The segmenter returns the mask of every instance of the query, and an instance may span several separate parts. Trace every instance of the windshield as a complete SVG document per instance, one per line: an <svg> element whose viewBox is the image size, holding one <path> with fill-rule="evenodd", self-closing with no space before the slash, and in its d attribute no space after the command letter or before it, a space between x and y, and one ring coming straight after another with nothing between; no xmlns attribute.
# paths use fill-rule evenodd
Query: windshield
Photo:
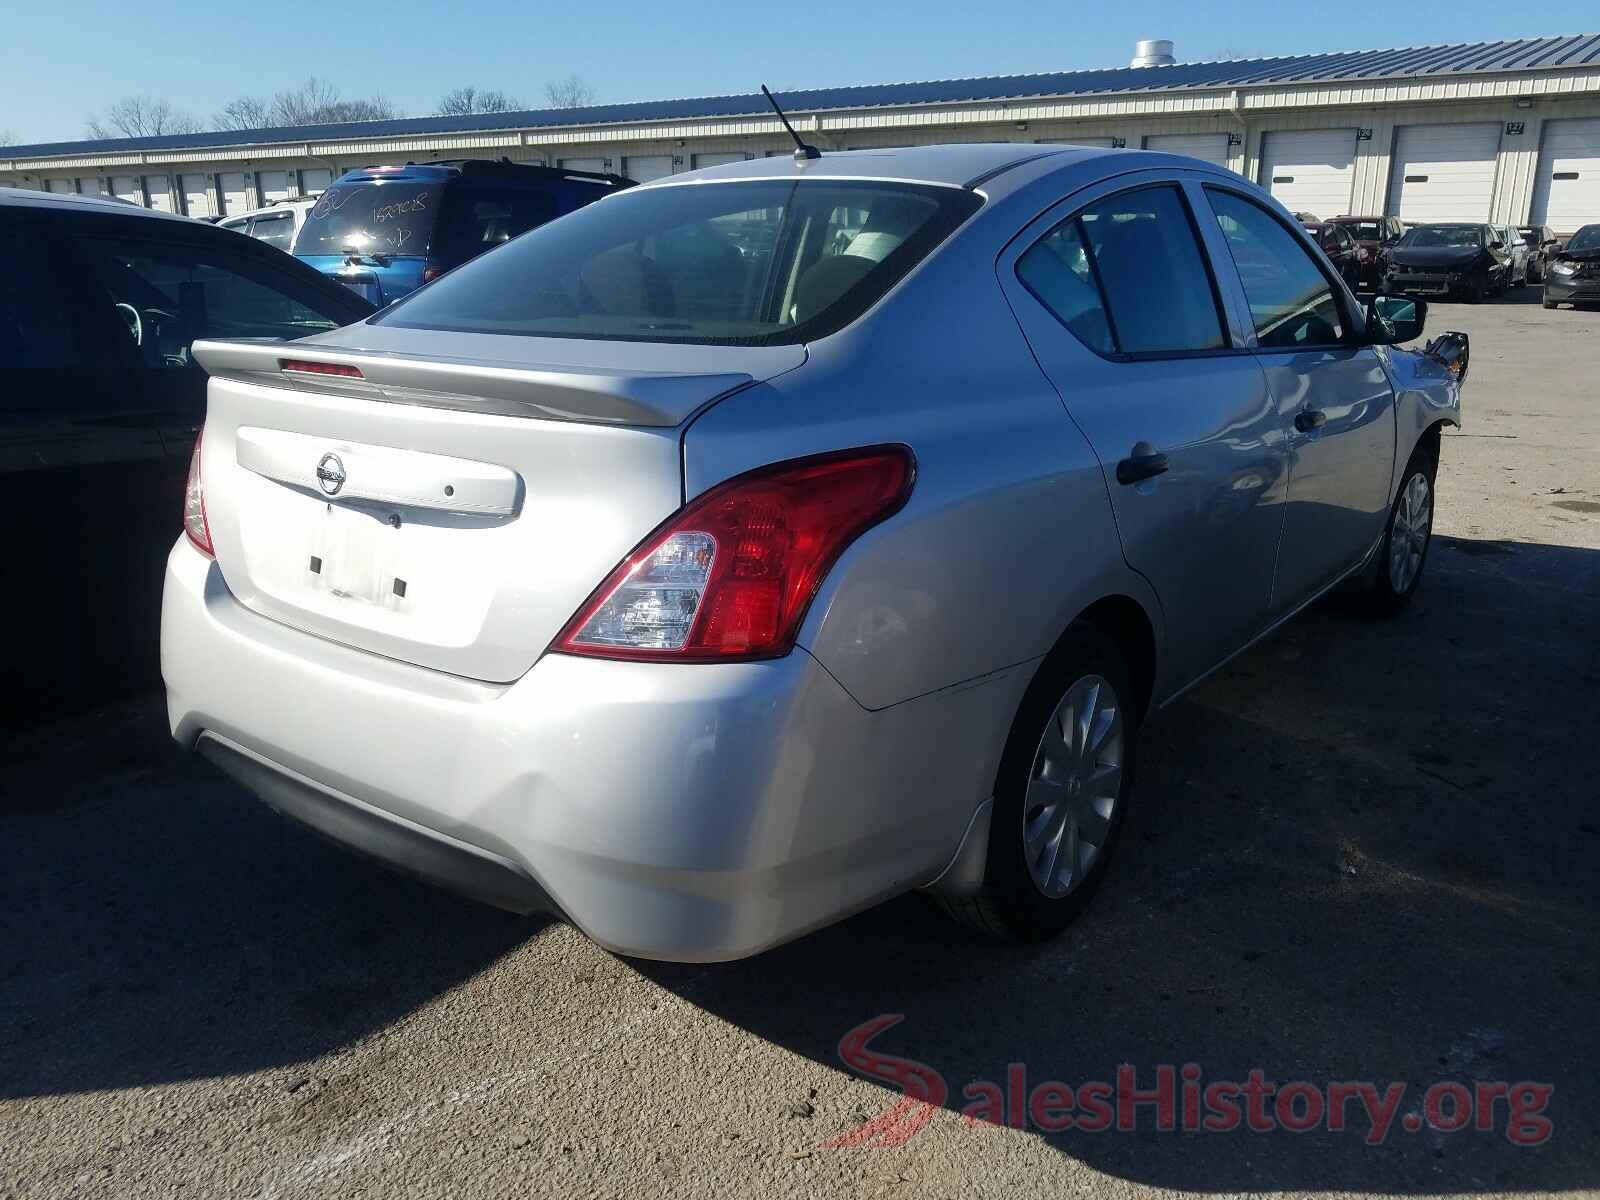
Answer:
<svg viewBox="0 0 1600 1200"><path fill-rule="evenodd" d="M310 212L295 242L295 253L300 256L347 253L417 256L427 255L443 184L435 182L423 183L396 180L388 181L363 181L338 185L323 193Z"/></svg>
<svg viewBox="0 0 1600 1200"><path fill-rule="evenodd" d="M1578 230L1567 243L1565 249L1570 250L1590 250L1600 248L1600 225L1586 225Z"/></svg>
<svg viewBox="0 0 1600 1200"><path fill-rule="evenodd" d="M974 193L954 188L881 182L775 180L718 184L659 186L623 192L556 220L452 272L382 314L383 325L562 337L730 344L790 344L825 335L855 319L982 203Z"/></svg>
<svg viewBox="0 0 1600 1200"><path fill-rule="evenodd" d="M1376 221L1349 221L1340 223L1358 240L1369 241L1381 241L1384 235L1381 224Z"/></svg>
<svg viewBox="0 0 1600 1200"><path fill-rule="evenodd" d="M1405 248L1451 247L1478 248L1482 246L1482 230L1475 226L1419 226L1411 229L1402 237L1398 245Z"/></svg>

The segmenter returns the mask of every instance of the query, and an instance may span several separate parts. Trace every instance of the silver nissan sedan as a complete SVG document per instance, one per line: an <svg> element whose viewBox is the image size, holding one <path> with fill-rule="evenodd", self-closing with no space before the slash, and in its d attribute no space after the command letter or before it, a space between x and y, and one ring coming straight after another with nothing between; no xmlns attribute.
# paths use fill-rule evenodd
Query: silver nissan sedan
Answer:
<svg viewBox="0 0 1600 1200"><path fill-rule="evenodd" d="M1442 426L1459 423L1467 339L1451 333L1416 351L1425 304L1380 295L1364 311L1290 213L1239 175L1171 154L1032 145L967 145L770 158L681 175L613 195L485 254L362 323L300 341L203 341L194 354L210 373L208 418L191 467L183 535L168 559L161 641L172 732L278 810L385 862L514 911L555 910L615 952L680 961L744 957L912 888L931 891L954 916L992 935L1040 940L1081 911L1106 872L1129 806L1140 725L1226 660L1337 586L1377 613L1407 604L1427 562Z"/></svg>

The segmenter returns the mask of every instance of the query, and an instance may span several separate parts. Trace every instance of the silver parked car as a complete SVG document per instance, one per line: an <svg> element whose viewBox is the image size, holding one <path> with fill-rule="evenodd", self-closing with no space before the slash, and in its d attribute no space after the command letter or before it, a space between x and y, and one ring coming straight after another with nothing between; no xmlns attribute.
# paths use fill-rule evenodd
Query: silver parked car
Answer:
<svg viewBox="0 0 1600 1200"><path fill-rule="evenodd" d="M1102 877L1126 815L1139 728L1151 712L1338 584L1391 611L1410 600L1427 559L1441 426L1458 423L1466 339L1449 334L1421 353L1391 347L1420 333L1423 303L1379 296L1364 313L1287 211L1238 175L1170 154L973 144L734 163L625 191L517 238L358 325L296 342L204 342L195 351L211 375L208 418L190 475L185 532L169 558L161 642L172 732L286 814L387 861L513 910L554 909L617 952L686 961L747 956L908 889L927 888L980 929L1027 940L1053 934L1081 909Z"/></svg>

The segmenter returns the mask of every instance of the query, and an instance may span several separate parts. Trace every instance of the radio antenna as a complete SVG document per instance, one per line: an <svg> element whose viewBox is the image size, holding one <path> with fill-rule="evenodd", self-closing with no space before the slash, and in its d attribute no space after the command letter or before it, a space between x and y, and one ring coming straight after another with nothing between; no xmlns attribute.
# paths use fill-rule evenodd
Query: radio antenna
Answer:
<svg viewBox="0 0 1600 1200"><path fill-rule="evenodd" d="M803 141L795 130L766 85L762 83L761 90L786 130L794 141L796 146L794 157L797 163L821 158L821 153L817 148Z"/></svg>

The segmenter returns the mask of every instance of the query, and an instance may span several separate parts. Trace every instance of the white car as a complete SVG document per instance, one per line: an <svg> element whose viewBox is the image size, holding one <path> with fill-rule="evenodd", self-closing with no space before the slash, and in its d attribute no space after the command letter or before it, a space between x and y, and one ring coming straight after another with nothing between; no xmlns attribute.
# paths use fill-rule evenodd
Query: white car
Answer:
<svg viewBox="0 0 1600 1200"><path fill-rule="evenodd" d="M282 250L287 253L292 253L295 240L317 198L313 196L298 199L279 201L264 207L215 222L219 227L246 234Z"/></svg>
<svg viewBox="0 0 1600 1200"><path fill-rule="evenodd" d="M1447 333L1426 352L1395 347L1420 335L1426 304L1381 294L1362 307L1290 214L1247 179L1195 159L1155 153L1001 143L741 161L618 191L486 252L359 323L296 341L204 340L193 351L209 374L207 417L166 579L160 646L172 732L286 814L380 859L514 910L557 909L600 943L632 956L705 961L750 955L898 893L926 887L982 932L1036 941L1065 927L1103 878L1129 801L1140 721L1336 585L1349 584L1374 612L1400 610L1419 585L1430 540L1441 427L1458 423L1467 338Z"/></svg>

